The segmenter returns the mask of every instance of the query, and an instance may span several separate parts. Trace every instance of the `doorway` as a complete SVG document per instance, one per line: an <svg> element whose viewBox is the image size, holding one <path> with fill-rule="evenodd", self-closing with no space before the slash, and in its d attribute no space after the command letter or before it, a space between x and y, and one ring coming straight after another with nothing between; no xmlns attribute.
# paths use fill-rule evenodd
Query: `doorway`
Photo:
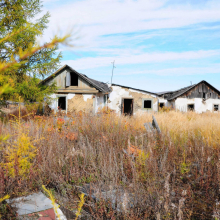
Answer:
<svg viewBox="0 0 220 220"><path fill-rule="evenodd" d="M58 105L59 109L64 110L66 110L66 97L58 97Z"/></svg>
<svg viewBox="0 0 220 220"><path fill-rule="evenodd" d="M159 107L162 109L165 105L164 103L159 103Z"/></svg>
<svg viewBox="0 0 220 220"><path fill-rule="evenodd" d="M125 98L123 99L122 100L122 114L127 115L131 115L129 116L133 115L133 99L129 99Z"/></svg>

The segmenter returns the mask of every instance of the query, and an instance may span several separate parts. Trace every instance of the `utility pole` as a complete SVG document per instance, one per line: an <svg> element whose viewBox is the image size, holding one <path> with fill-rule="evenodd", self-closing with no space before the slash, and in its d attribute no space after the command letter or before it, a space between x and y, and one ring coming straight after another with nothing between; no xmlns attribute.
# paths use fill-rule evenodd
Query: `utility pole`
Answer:
<svg viewBox="0 0 220 220"><path fill-rule="evenodd" d="M114 64L115 64L115 60L112 62L111 62L113 65L112 70L111 83L111 87L112 85L112 80L113 76L114 68L116 68Z"/></svg>

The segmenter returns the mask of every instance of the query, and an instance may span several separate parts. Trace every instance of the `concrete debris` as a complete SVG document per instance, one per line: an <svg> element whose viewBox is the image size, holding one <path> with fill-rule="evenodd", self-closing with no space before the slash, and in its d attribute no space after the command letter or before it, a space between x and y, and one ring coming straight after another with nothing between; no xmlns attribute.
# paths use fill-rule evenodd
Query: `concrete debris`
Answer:
<svg viewBox="0 0 220 220"><path fill-rule="evenodd" d="M11 199L6 200L11 206L17 210L17 214L19 217L19 219L39 219L37 220L55 219L55 213L53 208L52 201L48 198L41 192L38 192L25 197L22 197ZM61 210L58 207L58 214L60 215L61 219L62 220L66 220L66 218Z"/></svg>

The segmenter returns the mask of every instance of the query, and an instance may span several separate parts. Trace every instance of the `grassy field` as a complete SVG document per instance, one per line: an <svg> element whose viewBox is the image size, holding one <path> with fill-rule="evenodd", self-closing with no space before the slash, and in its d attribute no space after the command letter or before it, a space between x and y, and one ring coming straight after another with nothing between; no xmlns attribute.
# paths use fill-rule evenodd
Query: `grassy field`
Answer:
<svg viewBox="0 0 220 220"><path fill-rule="evenodd" d="M69 120L65 120L59 115L54 115L49 117L32 115L22 118L16 112L17 118L11 117L1 123L0 128L1 141L0 150L0 199L9 194L10 198L41 190L43 185L52 190L58 202L69 209L77 208L78 199L80 194L78 189L86 184L90 184L94 188L107 191L113 189L132 195L132 199L123 202L121 211L113 208L111 203L101 199L94 205L91 198L87 197L83 207L95 219L220 219L220 208L218 203L220 194L219 180L220 176L220 114L209 113L203 114L197 114L192 112L184 113L171 111L154 114L161 129L161 134L146 131L143 123L152 121L152 115L148 113L132 117L120 117L112 113L103 112L95 116L86 115L82 112L68 116ZM8 208L3 202L0 206L0 214L6 217Z"/></svg>

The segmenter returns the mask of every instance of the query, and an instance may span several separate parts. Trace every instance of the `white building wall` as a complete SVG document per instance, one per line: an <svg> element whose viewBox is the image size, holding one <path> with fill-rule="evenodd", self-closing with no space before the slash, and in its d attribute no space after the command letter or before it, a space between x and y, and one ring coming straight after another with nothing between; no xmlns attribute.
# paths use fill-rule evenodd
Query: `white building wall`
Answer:
<svg viewBox="0 0 220 220"><path fill-rule="evenodd" d="M170 105L170 104L166 99L162 98L158 98L158 102L160 103L164 103L165 108L166 107L169 107Z"/></svg>
<svg viewBox="0 0 220 220"><path fill-rule="evenodd" d="M68 105L68 100L73 98L75 95L76 94L53 94L50 96L51 100L51 104L50 102L49 106L51 109L52 110L56 111L54 112L58 111L58 97L65 96L66 96L66 110Z"/></svg>
<svg viewBox="0 0 220 220"><path fill-rule="evenodd" d="M143 110L142 107L142 100L140 99L148 98L153 100L153 106L151 112L154 111L158 111L158 100L156 96L151 94L142 92L137 90L124 88L120 86L111 86L112 91L109 95L108 108L109 108L117 113L121 113L121 109L122 103L123 98L133 98L134 100L134 105L135 106L139 105L139 109L137 111L134 107L134 114L138 113L139 112L146 112L146 110Z"/></svg>
<svg viewBox="0 0 220 220"><path fill-rule="evenodd" d="M102 109L105 105L104 100L104 94L100 93L99 95L98 93L95 97L95 107L94 105L95 109L95 113L96 113Z"/></svg>
<svg viewBox="0 0 220 220"><path fill-rule="evenodd" d="M177 98L175 102L175 106L176 110L182 111L183 112L187 112L188 108L187 106L190 104L194 104L195 112L200 113L208 111L212 112L214 111L213 107L215 106L213 105L219 105L220 108L220 99L208 99L204 101L203 100L202 98L196 98L192 99L184 98Z"/></svg>

